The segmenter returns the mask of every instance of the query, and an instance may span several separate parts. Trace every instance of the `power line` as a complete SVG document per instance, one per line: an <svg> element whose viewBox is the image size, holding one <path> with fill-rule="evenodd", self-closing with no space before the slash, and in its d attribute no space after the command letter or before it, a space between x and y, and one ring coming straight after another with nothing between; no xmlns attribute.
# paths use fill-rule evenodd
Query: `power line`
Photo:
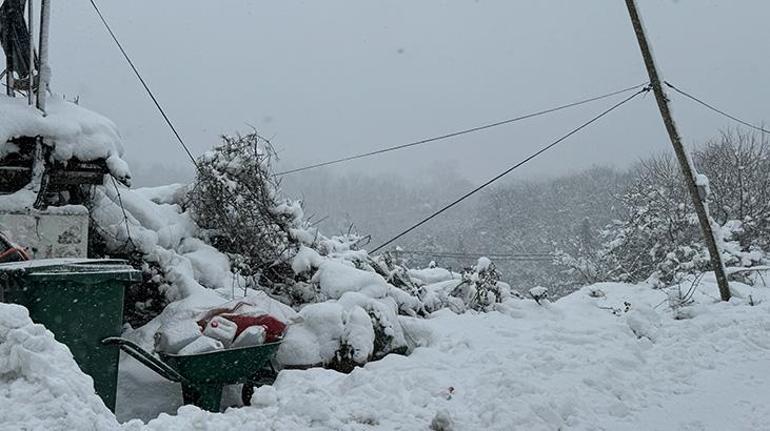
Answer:
<svg viewBox="0 0 770 431"><path fill-rule="evenodd" d="M586 127L600 119L622 105L628 102L637 96L650 90L650 86L646 86L623 100L615 104L581 125L577 127L548 145L542 148L526 158L502 172L496 176L443 207L372 250L371 254L376 252L412 231L481 190L521 166L555 146Z"/></svg>
<svg viewBox="0 0 770 431"><path fill-rule="evenodd" d="M433 258L456 259L474 259L483 256L495 261L511 261L515 262L519 261L523 262L536 261L553 261L553 257L549 254L545 253L534 253L530 254L524 253L474 253L452 252L433 252L425 250L399 250L395 253L406 255L415 256L427 256Z"/></svg>
<svg viewBox="0 0 770 431"><path fill-rule="evenodd" d="M746 126L764 133L770 133L770 131L761 127L755 125L742 120L725 112L702 100L676 87L672 84L666 81L663 81L666 85L676 92L706 107L711 110L724 116L730 119Z"/></svg>
<svg viewBox="0 0 770 431"><path fill-rule="evenodd" d="M133 248L136 249L136 245L132 239L130 230L129 225L130 225L127 213L122 200L121 194L119 190L118 184L115 178L112 174L108 174L111 180L114 187L123 216L127 238L124 246L130 243Z"/></svg>
<svg viewBox="0 0 770 431"><path fill-rule="evenodd" d="M530 253L522 252L517 253L513 252L464 252L442 251L418 250L407 250L398 248L395 252L403 254L430 255L453 256L462 256L460 257L474 256L478 257L483 256L489 257L493 256L502 257L551 257L551 253L545 252L534 252Z"/></svg>
<svg viewBox="0 0 770 431"><path fill-rule="evenodd" d="M441 135L421 140L368 152L310 165L277 173L277 175L285 175L330 165L372 156L411 147L451 138L523 120L539 116L607 98L620 94L645 86L647 83L643 83L601 95L584 99L555 107L523 115L513 118L470 128Z"/></svg>
<svg viewBox="0 0 770 431"><path fill-rule="evenodd" d="M100 19L127 62L153 102L165 121L188 156L196 169L197 174L201 174L203 171L200 166L160 104L125 50L108 23L96 4L94 0L89 0ZM238 201L237 197L226 187L221 190L234 202ZM232 220L232 215L226 211L221 212L224 217ZM237 230L237 236L241 236L241 241L246 241ZM125 218L126 216L125 209L123 209ZM126 225L128 232L128 222ZM119 191L117 196L120 198Z"/></svg>
<svg viewBox="0 0 770 431"><path fill-rule="evenodd" d="M187 154L194 165L198 168L198 164L195 158L172 123L162 107L134 64L96 4L94 0L89 0L104 26L128 63L136 76L139 80L167 124Z"/></svg>

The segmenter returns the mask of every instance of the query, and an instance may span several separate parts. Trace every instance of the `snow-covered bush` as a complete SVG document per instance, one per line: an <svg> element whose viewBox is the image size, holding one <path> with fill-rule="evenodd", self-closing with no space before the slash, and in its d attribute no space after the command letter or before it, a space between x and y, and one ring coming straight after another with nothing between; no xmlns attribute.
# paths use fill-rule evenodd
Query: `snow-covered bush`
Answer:
<svg viewBox="0 0 770 431"><path fill-rule="evenodd" d="M475 265L467 268L460 274L452 272L442 268L429 268L408 271L409 276L418 287L418 295L422 302L426 311L431 312L445 307L459 314L468 310L489 311L494 309L495 305L517 295L507 283L500 281L501 275L497 270L493 262L485 257L480 257Z"/></svg>
<svg viewBox="0 0 770 431"><path fill-rule="evenodd" d="M528 290L529 295L539 304L542 304L548 297L548 289L542 286L537 286L532 288Z"/></svg>
<svg viewBox="0 0 770 431"><path fill-rule="evenodd" d="M201 230L200 235L210 244L228 255L235 271L247 277L261 275L264 281L281 282L292 274L274 265L288 249L297 247L298 240L292 232L300 226L303 215L298 203L280 199L277 195L277 184L270 169L270 160L273 154L270 145L255 132L241 136L222 136L222 144L197 159L197 176L187 198L193 218Z"/></svg>

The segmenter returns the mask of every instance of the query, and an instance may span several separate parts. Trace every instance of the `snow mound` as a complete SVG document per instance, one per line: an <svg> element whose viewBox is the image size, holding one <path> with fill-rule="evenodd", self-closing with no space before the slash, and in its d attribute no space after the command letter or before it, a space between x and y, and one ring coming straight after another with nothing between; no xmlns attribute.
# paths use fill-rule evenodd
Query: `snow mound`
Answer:
<svg viewBox="0 0 770 431"><path fill-rule="evenodd" d="M110 172L116 177L122 180L130 180L131 175L127 164L121 158L123 154L122 140L115 124L104 116L57 97L52 97L48 100L46 117L35 108L28 105L26 99L0 96L0 155L13 151L12 144L6 143L9 139L26 136L30 137L41 136L53 149L53 157L64 162L76 157L79 161L91 161L102 158L106 160Z"/></svg>
<svg viewBox="0 0 770 431"><path fill-rule="evenodd" d="M436 267L431 268L417 269L410 269L408 272L409 277L418 282L425 285L438 283L460 278L460 274L451 272L447 269Z"/></svg>
<svg viewBox="0 0 770 431"><path fill-rule="evenodd" d="M314 277L313 281L318 283L322 294L331 299L338 299L347 292L359 292L374 298L380 298L386 296L388 284L381 276L373 272L363 271L358 269L351 264L343 261L327 260L319 268Z"/></svg>
<svg viewBox="0 0 770 431"><path fill-rule="evenodd" d="M651 429L746 430L765 429L770 421L770 392L765 371L770 367L770 290L735 284L731 287L744 298L725 303L717 300L715 282L707 280L700 284L686 307L698 309L689 319L681 320L668 303L669 292L640 285L605 283L587 287L544 307L530 299L505 301L498 312L456 314L443 309L427 319L406 318L413 336L423 331L412 326L426 326L433 336L424 338L410 356L390 355L345 374L325 369L283 370L274 384L256 389L251 406L214 414L183 406L176 417L164 415L146 424L146 430L266 428L275 429L361 430L366 429L427 429L626 430ZM308 318L325 321L324 327L335 327L334 337L345 334L344 306L331 307L321 303L315 310L306 312Z"/></svg>
<svg viewBox="0 0 770 431"><path fill-rule="evenodd" d="M54 340L54 335L44 327L31 321L26 308L18 305L0 303L0 423L3 429L58 430L92 430L99 431L119 428L114 417L95 393L92 380L79 369L67 347Z"/></svg>

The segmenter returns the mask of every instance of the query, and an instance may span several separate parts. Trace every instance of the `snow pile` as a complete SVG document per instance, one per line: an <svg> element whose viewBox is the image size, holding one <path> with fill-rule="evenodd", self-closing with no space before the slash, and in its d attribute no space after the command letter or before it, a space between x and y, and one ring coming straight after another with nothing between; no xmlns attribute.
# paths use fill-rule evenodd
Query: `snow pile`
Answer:
<svg viewBox="0 0 770 431"><path fill-rule="evenodd" d="M128 166L121 158L123 151L120 135L115 124L107 118L58 97L52 97L48 100L46 117L35 108L28 105L26 99L0 96L0 156L16 151L15 145L7 142L12 138L41 136L45 143L51 146L54 159L66 162L73 158L83 161L91 161L102 158L106 160L109 170L115 177L125 181L130 180L131 175Z"/></svg>
<svg viewBox="0 0 770 431"><path fill-rule="evenodd" d="M356 250L350 237L325 237L306 230L295 235L311 242L301 243L296 250L286 252L283 259L300 280L286 288L286 294L281 300L294 306L298 323L290 327L278 356L280 364L294 366L328 365L342 362L361 364L390 352L406 352L407 345L398 317L402 315L418 315L447 306L460 313L468 309L486 309L510 296L510 287L494 278L494 265L487 259L481 259L475 270L462 275L435 268L411 272L383 257L372 258L363 250ZM151 348L151 336L165 322L190 318L204 309L243 297L247 280L233 272L227 256L198 238L201 232L181 203L186 194L184 186L132 190L120 186L120 196L113 187L98 187L95 195L92 216L110 250L134 248L143 255L142 260L160 267L165 284L161 287L172 304L146 328L141 328L133 335L140 344ZM424 280L432 281L444 277L455 285L440 291L435 285L424 285ZM294 206L285 204L279 210L295 214Z"/></svg>
<svg viewBox="0 0 770 431"><path fill-rule="evenodd" d="M532 299L507 300L497 312L456 314L443 310L420 322L434 332L434 338L408 356L391 355L345 374L323 369L282 371L274 385L257 388L250 406L214 415L189 406L180 409L177 416L162 415L142 429L155 430L263 428L268 429L424 429L446 423L454 430L490 429L569 430L611 429L616 430L660 429L739 430L765 429L770 421L770 387L767 382L770 365L770 296L766 290L733 283L736 299L728 303L718 301L712 279L698 284L690 297L688 319L673 311L668 299L680 286L658 291L646 285L605 283L585 288L556 302L539 305ZM311 317L334 322L337 331L344 331L345 322L326 314Z"/></svg>
<svg viewBox="0 0 770 431"><path fill-rule="evenodd" d="M385 280L379 275L373 272L363 271L356 268L353 264L342 261L327 260L320 265L312 280L318 284L321 292L326 298L333 299L339 299L345 292L358 292L371 297L383 297L387 294L388 286Z"/></svg>
<svg viewBox="0 0 770 431"><path fill-rule="evenodd" d="M116 429L118 425L114 417L94 391L92 380L80 371L67 347L55 341L52 333L42 326L31 321L26 308L17 305L0 303L0 423L3 429L58 430L64 429L81 430L100 430Z"/></svg>
<svg viewBox="0 0 770 431"><path fill-rule="evenodd" d="M91 216L106 243L108 249L117 251L134 249L142 254L145 262L157 264L163 269L165 278L168 282L166 296L172 300L181 299L193 296L197 293L209 296L201 283L205 282L209 288L232 288L237 281L229 270L229 263L226 256L195 237L197 227L190 217L173 199L174 193L179 189L163 188L166 193L165 202L171 201L175 203L156 203L142 196L143 192L132 190L118 185L119 191L112 187L97 187L92 205Z"/></svg>
<svg viewBox="0 0 770 431"><path fill-rule="evenodd" d="M411 269L407 272L410 278L417 283L425 285L438 283L460 278L462 274L452 272L447 269L433 266L435 267L431 267L422 269Z"/></svg>

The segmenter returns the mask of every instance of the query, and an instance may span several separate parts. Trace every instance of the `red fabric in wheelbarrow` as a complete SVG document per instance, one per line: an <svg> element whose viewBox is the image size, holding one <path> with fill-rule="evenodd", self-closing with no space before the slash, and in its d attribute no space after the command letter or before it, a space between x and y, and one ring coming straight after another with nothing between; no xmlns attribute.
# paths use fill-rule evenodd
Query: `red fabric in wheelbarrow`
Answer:
<svg viewBox="0 0 770 431"><path fill-rule="evenodd" d="M266 338L266 342L272 342L276 341L282 337L286 329L287 325L275 318L269 315L251 316L228 314L222 314L223 317L235 323L238 327L235 336L236 339L246 328L257 325L265 326Z"/></svg>

